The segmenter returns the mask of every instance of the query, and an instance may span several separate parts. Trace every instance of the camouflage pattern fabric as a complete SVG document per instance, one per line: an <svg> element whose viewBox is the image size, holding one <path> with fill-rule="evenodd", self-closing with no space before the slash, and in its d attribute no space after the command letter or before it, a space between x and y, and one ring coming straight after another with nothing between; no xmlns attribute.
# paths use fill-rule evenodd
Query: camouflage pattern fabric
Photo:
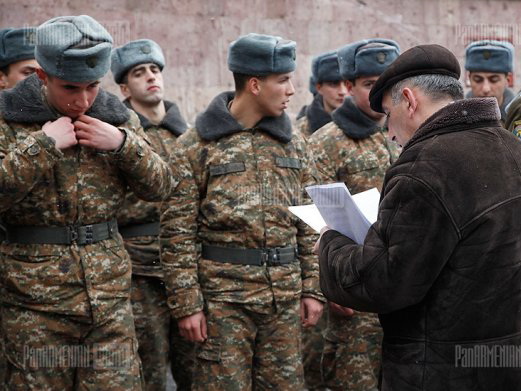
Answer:
<svg viewBox="0 0 521 391"><path fill-rule="evenodd" d="M67 390L85 390L138 391L142 390L140 361L137 352L137 341L135 337L133 318L128 298L121 298L112 305L112 312L99 323L94 322L90 316L67 315L44 312L7 304L2 307L2 328L5 332L4 341L7 360L6 378L3 389L12 390L33 390L44 391Z"/></svg>
<svg viewBox="0 0 521 391"><path fill-rule="evenodd" d="M169 360L172 360L172 372L178 391L191 390L192 372L195 356L195 344L181 338L178 331L175 319L171 319L169 308L166 304L166 293L164 284L159 278L133 275L131 298L135 322L136 333L139 344L138 353L142 363L146 391L166 390L166 378Z"/></svg>
<svg viewBox="0 0 521 391"><path fill-rule="evenodd" d="M173 377L177 384L179 391L190 389L195 345L180 337L175 319L171 319L170 313L166 304L166 291L162 281L163 271L160 262L160 255L159 236L138 236L124 239L126 248L132 261L132 301L139 344L139 353L143 367L143 371L145 378L146 390L164 390L166 386L166 374L169 367L168 363L170 358ZM160 203L147 202L138 198L134 193L129 193L126 198L124 206L118 213L118 224L123 227L128 225L160 222ZM153 148L163 160L168 161L171 154L176 147L176 136L172 131L160 126L145 123L141 120L145 133Z"/></svg>
<svg viewBox="0 0 521 391"><path fill-rule="evenodd" d="M161 259L164 267L169 306L177 319L203 310L203 296L208 300L255 305L270 308L273 303L292 301L303 296L323 300L318 283L318 265L312 249L317 236L308 226L288 211L287 206L310 202L303 188L316 182L316 170L302 136L295 133L291 142L283 144L264 132L254 130L235 133L215 141L203 141L194 128L177 139L181 146L172 156L172 166L181 181L169 202L165 203L161 223L162 250ZM264 267L215 262L201 258L201 242L218 246L242 248L265 248L297 246L299 251L298 262L280 266Z"/></svg>
<svg viewBox="0 0 521 391"><path fill-rule="evenodd" d="M304 116L299 118L296 122L296 129L306 138L310 137L312 134L308 118L304 115Z"/></svg>
<svg viewBox="0 0 521 391"><path fill-rule="evenodd" d="M351 318L339 315L330 310L327 314L327 323L321 367L323 381L330 390L339 391L348 390L361 391L376 390L378 386L381 358L382 331L377 314L356 312Z"/></svg>
<svg viewBox="0 0 521 391"><path fill-rule="evenodd" d="M0 195L0 217L4 224L28 226L62 226L94 224L115 219L129 188L138 196L151 201L160 201L170 194L175 182L168 165L155 154L147 142L136 115L132 113L129 120L118 127L126 134L125 142L117 152L104 152L78 146L59 151L41 129L41 124L8 123L0 117L0 178L3 190ZM84 246L66 245L1 243L0 248L0 291L2 304L9 304L21 312L36 311L66 317L86 317L93 320L93 332L114 316L115 309L122 300L130 298L131 263L120 236L116 234L112 238ZM18 330L12 328L6 331L6 340L14 339ZM25 374L26 388L35 387L31 375ZM40 326L43 334L49 324L43 322ZM99 383L90 388L99 390Z"/></svg>
<svg viewBox="0 0 521 391"><path fill-rule="evenodd" d="M518 95L509 105L505 123L505 128L509 130L519 138L521 139L521 96Z"/></svg>
<svg viewBox="0 0 521 391"><path fill-rule="evenodd" d="M158 237L150 236L139 236L125 239L125 246L132 260L133 274L138 275L162 278L163 274L162 268L159 259L159 241ZM128 193L123 206L118 213L118 223L121 228L128 225L156 222L160 221L160 203L148 202L139 198L132 192ZM145 133L147 138L156 153L160 155L164 161L168 161L170 154L174 151L176 144L176 137L167 129L157 126L147 127Z"/></svg>
<svg viewBox="0 0 521 391"><path fill-rule="evenodd" d="M102 153L92 149L75 146L62 152L55 148L41 130L39 125L25 126L9 124L0 119L0 154L3 158L0 168L0 176L5 190L0 195L0 209L3 222L12 225L65 226L73 224L91 224L115 219L117 211L122 206L128 187L141 197L151 200L159 200L169 195L174 181L167 164L156 155L145 141L137 118L134 113L130 121L120 127L126 131L126 140L119 153ZM83 246L69 245L4 243L0 245L2 282L1 289L3 302L36 310L73 315L92 315L97 323L111 314L113 302L129 296L131 265L121 239L118 235L114 238Z"/></svg>
<svg viewBox="0 0 521 391"><path fill-rule="evenodd" d="M367 390L376 389L378 382L378 370L381 360L380 355L382 332L376 315L357 312L350 318L334 314L330 309L328 312L321 366L323 385L332 390ZM313 134L309 141L321 177L322 183L344 182L351 193L355 194L375 187L381 190L385 173L391 164L399 156L399 149L394 143L389 142L384 131L378 131L365 138L355 139L348 137L336 123L331 122Z"/></svg>
<svg viewBox="0 0 521 391"><path fill-rule="evenodd" d="M321 366L322 353L324 349L324 338L323 333L325 332L327 325L327 317L326 313L327 309L327 303L324 307L324 312L315 327L303 328L302 331L302 356L306 388L311 391L325 390L326 388L322 379Z"/></svg>
<svg viewBox="0 0 521 391"><path fill-rule="evenodd" d="M332 121L313 134L309 141L318 170L321 176L322 183L344 182L351 193L355 194L375 187L380 190L382 185L384 176L391 163L395 161L399 154L399 150L396 144L388 141L386 132L378 131L367 138L357 139L350 138Z"/></svg>
<svg viewBox="0 0 521 391"><path fill-rule="evenodd" d="M311 251L318 236L304 223L289 212L288 206L310 202L304 187L316 183L317 172L303 137L297 132L289 133L288 142L280 141L267 131L257 128L245 130L233 130L214 140L203 139L194 127L178 138L180 148L172 155L172 168L180 182L168 203L164 204L161 222L161 260L164 267L169 306L177 319L202 311L206 302L217 306L231 305L248 310L250 319L257 319L257 325L265 314L270 324L284 325L286 331L291 330L296 354L291 353L291 364L285 364L289 379L282 380L277 374L281 363L265 348L271 337L257 332L257 339L248 336L250 342L242 345L247 355L256 357L252 367L250 360L245 372L233 369L238 363L227 358L221 365L208 366L205 370L204 383L199 382L199 363L195 371L198 375L194 380L196 388L213 387L217 389L241 389L255 379L257 389L273 388L284 389L303 386L300 347L301 341L299 311L289 314L285 309L297 305L304 296L324 301L319 287L317 258ZM226 247L256 249L294 246L298 248L298 261L276 266L258 266L217 262L201 257L201 244ZM225 335L227 329L240 327L236 316L217 316L208 304L210 335ZM227 373L225 381L235 385L231 388L218 386L221 381L215 373ZM226 354L237 346L228 346L229 339L219 348ZM224 102L222 112L229 116L227 124L233 122ZM287 345L273 346L272 349L288 349ZM205 344L207 353L212 350L210 344Z"/></svg>
<svg viewBox="0 0 521 391"><path fill-rule="evenodd" d="M279 390L300 391L304 389L301 357L300 332L300 300L292 300L272 307L264 314L249 310L248 305L209 301L205 310L208 327L208 339L198 347L194 381L194 390L217 391ZM255 352L251 349L255 345Z"/></svg>

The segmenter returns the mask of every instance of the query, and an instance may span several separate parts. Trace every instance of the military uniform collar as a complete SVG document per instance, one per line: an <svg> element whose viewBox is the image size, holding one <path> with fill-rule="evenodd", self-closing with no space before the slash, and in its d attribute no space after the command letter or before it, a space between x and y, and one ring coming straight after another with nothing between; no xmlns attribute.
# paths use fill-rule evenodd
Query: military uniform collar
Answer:
<svg viewBox="0 0 521 391"><path fill-rule="evenodd" d="M198 133L202 139L209 141L214 141L226 136L241 132L245 130L235 119L230 113L228 109L228 104L234 97L234 92L224 92L215 97L205 111L197 116L195 125ZM292 129L291 122L287 114L283 113L280 117L264 117L254 128L265 132L280 141L286 143L292 140Z"/></svg>
<svg viewBox="0 0 521 391"><path fill-rule="evenodd" d="M331 117L334 123L349 137L353 139L363 139L368 137L377 132L381 127L378 123L369 117L358 108L354 103L351 97L347 97L342 105L332 113Z"/></svg>
<svg viewBox="0 0 521 391"><path fill-rule="evenodd" d="M328 123L332 121L331 115L325 111L323 103L323 98L320 94L316 94L311 104L307 107L306 111L306 115L310 128L311 134Z"/></svg>
<svg viewBox="0 0 521 391"><path fill-rule="evenodd" d="M187 123L183 118L178 107L175 103L168 101L164 100L163 102L165 106L166 113L165 116L159 125L157 126L166 129L176 136L179 136L185 132L187 128ZM144 130L146 130L157 125L152 124L146 117L134 110L128 98L123 101L126 107L135 111L137 115Z"/></svg>
<svg viewBox="0 0 521 391"><path fill-rule="evenodd" d="M0 92L0 114L6 121L20 123L33 123L42 124L50 121L54 121L63 116L48 105L42 94L42 83L35 73L11 88ZM120 125L130 119L130 114L128 110L115 95L100 89L100 90L92 106L85 114L115 126Z"/></svg>

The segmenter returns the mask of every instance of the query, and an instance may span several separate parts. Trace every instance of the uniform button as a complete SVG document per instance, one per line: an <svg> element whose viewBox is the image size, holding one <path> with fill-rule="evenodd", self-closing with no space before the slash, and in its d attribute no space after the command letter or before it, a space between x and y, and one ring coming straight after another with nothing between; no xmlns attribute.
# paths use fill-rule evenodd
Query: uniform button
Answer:
<svg viewBox="0 0 521 391"><path fill-rule="evenodd" d="M40 149L39 145L35 144L33 144L28 148L27 153L31 156L37 155L40 151Z"/></svg>

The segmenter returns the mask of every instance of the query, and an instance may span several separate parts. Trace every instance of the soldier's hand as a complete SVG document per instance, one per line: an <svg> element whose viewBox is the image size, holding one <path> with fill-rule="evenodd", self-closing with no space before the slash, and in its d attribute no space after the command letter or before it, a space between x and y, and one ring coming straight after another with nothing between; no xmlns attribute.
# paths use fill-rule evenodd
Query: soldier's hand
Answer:
<svg viewBox="0 0 521 391"><path fill-rule="evenodd" d="M78 143L72 122L71 118L67 117L61 117L55 121L49 121L43 125L42 129L46 136L50 137L54 139L56 148L61 150L66 149L77 144Z"/></svg>
<svg viewBox="0 0 521 391"><path fill-rule="evenodd" d="M178 326L180 335L190 341L197 342L204 342L207 338L207 326L206 319L204 313L201 311L196 313L179 319L178 322Z"/></svg>
<svg viewBox="0 0 521 391"><path fill-rule="evenodd" d="M84 114L78 117L74 124L76 131L76 137L79 144L85 146L105 151L113 151L118 149L123 144L125 137L122 131L111 125L98 119L88 116Z"/></svg>
<svg viewBox="0 0 521 391"><path fill-rule="evenodd" d="M302 325L304 327L310 327L316 325L322 314L323 308L323 303L313 298L304 298L301 300L301 304L300 308Z"/></svg>
<svg viewBox="0 0 521 391"><path fill-rule="evenodd" d="M345 317L349 317L353 316L354 312L354 310L350 308L341 306L335 303L331 302L328 303L328 304L331 311L337 314Z"/></svg>

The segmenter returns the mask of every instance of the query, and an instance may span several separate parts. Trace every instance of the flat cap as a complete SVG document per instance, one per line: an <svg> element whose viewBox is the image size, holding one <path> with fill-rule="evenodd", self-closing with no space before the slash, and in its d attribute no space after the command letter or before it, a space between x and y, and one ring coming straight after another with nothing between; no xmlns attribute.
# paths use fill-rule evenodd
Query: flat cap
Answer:
<svg viewBox="0 0 521 391"><path fill-rule="evenodd" d="M111 70L113 74L115 82L119 84L121 83L126 73L132 68L137 65L147 63L154 63L162 70L165 64L165 60L163 52L160 46L152 40L148 39L141 39L139 40L132 41L112 51L111 62Z"/></svg>
<svg viewBox="0 0 521 391"><path fill-rule="evenodd" d="M91 17L86 15L80 16L63 16L54 18L44 23L37 28L36 35L36 41L35 58L44 71L50 75L66 81L81 83L100 79L107 73L110 67L110 58L113 39L103 26Z"/></svg>
<svg viewBox="0 0 521 391"><path fill-rule="evenodd" d="M452 52L442 46L434 44L416 46L404 52L382 73L372 88L369 97L371 108L376 111L383 113L382 104L383 94L394 85L400 81L413 76L428 74L435 74L446 75L459 80L460 74L460 66L457 59Z"/></svg>
<svg viewBox="0 0 521 391"><path fill-rule="evenodd" d="M514 53L514 48L512 44L507 42L488 40L479 41L473 42L466 47L465 56L465 70L473 72L484 72L507 73L513 71Z"/></svg>
<svg viewBox="0 0 521 391"><path fill-rule="evenodd" d="M26 28L9 28L0 30L0 69L16 62L35 58L35 54L36 28L32 27Z"/></svg>
<svg viewBox="0 0 521 391"><path fill-rule="evenodd" d="M266 35L251 33L240 37L235 41L230 44L228 56L228 65L230 72L248 75L256 75L263 76L276 73L285 73L295 71L296 45L295 41L285 40L277 36Z"/></svg>
<svg viewBox="0 0 521 391"><path fill-rule="evenodd" d="M358 41L347 45L338 50L338 58L341 78L345 80L353 80L362 76L370 76L379 75L384 72L391 63L399 56L400 50L399 46L394 40L375 38Z"/></svg>
<svg viewBox="0 0 521 391"><path fill-rule="evenodd" d="M338 81L342 80L340 73L338 61L338 55L337 51L328 51L330 52L323 53L313 58L312 63L312 75L316 83L326 82L331 81Z"/></svg>

